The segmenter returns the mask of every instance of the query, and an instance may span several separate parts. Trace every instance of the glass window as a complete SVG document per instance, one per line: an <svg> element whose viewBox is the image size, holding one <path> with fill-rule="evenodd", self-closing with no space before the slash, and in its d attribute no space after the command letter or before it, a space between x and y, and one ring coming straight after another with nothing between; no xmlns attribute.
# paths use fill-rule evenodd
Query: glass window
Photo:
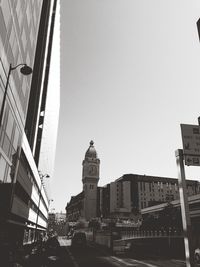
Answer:
<svg viewBox="0 0 200 267"><path fill-rule="evenodd" d="M34 8L33 16L34 18L34 24L36 28L37 26L37 19L36 8Z"/></svg>
<svg viewBox="0 0 200 267"><path fill-rule="evenodd" d="M19 26L21 29L23 19L23 15L24 17L23 12L22 1L21 0L17 2L16 10Z"/></svg>
<svg viewBox="0 0 200 267"><path fill-rule="evenodd" d="M9 110L9 112L7 120L7 124L6 131L7 135L11 140L11 137L13 129L13 125L14 121L13 116L11 112L11 110Z"/></svg>
<svg viewBox="0 0 200 267"><path fill-rule="evenodd" d="M8 61L9 63L7 56L7 55L4 50L4 48L1 52L1 60L4 67L6 74L8 72L9 68L9 64ZM7 76L3 75L2 78L6 84L6 77Z"/></svg>
<svg viewBox="0 0 200 267"><path fill-rule="evenodd" d="M5 159L1 156L0 157L0 182L3 182L5 174L6 167L6 163Z"/></svg>
<svg viewBox="0 0 200 267"><path fill-rule="evenodd" d="M27 55L26 61L27 65L31 66L31 61L29 53Z"/></svg>
<svg viewBox="0 0 200 267"><path fill-rule="evenodd" d="M19 131L17 127L15 129L15 133L13 143L13 147L16 152L19 142Z"/></svg>
<svg viewBox="0 0 200 267"><path fill-rule="evenodd" d="M28 27L30 25L31 17L31 5L29 4L26 11L27 17Z"/></svg>
<svg viewBox="0 0 200 267"><path fill-rule="evenodd" d="M0 51L2 51L3 50L3 43L0 37ZM0 31L1 31L1 28ZM1 20L1 18L0 19ZM2 53L0 52L0 53ZM0 55L1 55L1 54Z"/></svg>
<svg viewBox="0 0 200 267"><path fill-rule="evenodd" d="M16 66L17 64L18 54L19 52L17 40L15 37L14 42L12 48L12 52L14 57L15 63Z"/></svg>
<svg viewBox="0 0 200 267"><path fill-rule="evenodd" d="M15 36L14 25L11 30L10 39L9 37L10 46L12 47L14 42Z"/></svg>
<svg viewBox="0 0 200 267"><path fill-rule="evenodd" d="M10 143L10 141L6 134L5 134L3 142L3 149L7 156L9 155Z"/></svg>
<svg viewBox="0 0 200 267"><path fill-rule="evenodd" d="M22 82L22 91L24 95L25 95L27 87L26 82L26 77L23 77ZM27 65L29 65L28 63Z"/></svg>
<svg viewBox="0 0 200 267"><path fill-rule="evenodd" d="M31 46L35 45L34 44L34 38L33 27L31 27L30 38Z"/></svg>
<svg viewBox="0 0 200 267"><path fill-rule="evenodd" d="M140 182L140 189L142 192L142 182Z"/></svg>
<svg viewBox="0 0 200 267"><path fill-rule="evenodd" d="M11 18L10 8L9 5L9 1L4 1L6 0L2 1L1 5L2 13L3 11L4 20L6 24L7 29L8 27L8 25Z"/></svg>
<svg viewBox="0 0 200 267"><path fill-rule="evenodd" d="M22 41L24 49L25 52L26 48L27 40L25 30L23 27L22 35L21 38L22 36Z"/></svg>
<svg viewBox="0 0 200 267"><path fill-rule="evenodd" d="M14 59L12 51L10 44L8 44L7 50L7 54L8 62L14 62Z"/></svg>
<svg viewBox="0 0 200 267"><path fill-rule="evenodd" d="M7 177L5 180L6 183L11 183L14 177L14 172L13 174L12 169L7 163L8 168L9 166Z"/></svg>
<svg viewBox="0 0 200 267"><path fill-rule="evenodd" d="M0 22L1 20L0 27L0 34L3 45L4 45L7 35L6 25L5 24L2 12L2 10L0 7ZM2 52L1 50L0 52Z"/></svg>
<svg viewBox="0 0 200 267"><path fill-rule="evenodd" d="M21 6L20 1L20 0L17 1L16 10L18 16L19 14Z"/></svg>
<svg viewBox="0 0 200 267"><path fill-rule="evenodd" d="M0 81L0 108L2 105L3 95L2 84Z"/></svg>

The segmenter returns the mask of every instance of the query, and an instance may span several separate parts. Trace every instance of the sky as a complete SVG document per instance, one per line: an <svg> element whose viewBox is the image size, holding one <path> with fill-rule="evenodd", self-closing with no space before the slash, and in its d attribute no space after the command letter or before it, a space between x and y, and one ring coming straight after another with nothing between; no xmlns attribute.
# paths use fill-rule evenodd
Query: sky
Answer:
<svg viewBox="0 0 200 267"><path fill-rule="evenodd" d="M196 24L200 16L200 0L194 0L92 0L61 0L61 6L60 19L61 23L60 40L60 112L54 174L51 183L51 189L53 201L51 208L59 212L64 211L67 204L72 196L82 192L82 162L89 145L90 140L94 140L94 144L100 160L100 174L99 187L109 183L127 173L178 178L178 172L175 156L175 150L182 148L180 123L197 125L200 114L200 44ZM186 178L200 180L200 167L191 167L185 167Z"/></svg>

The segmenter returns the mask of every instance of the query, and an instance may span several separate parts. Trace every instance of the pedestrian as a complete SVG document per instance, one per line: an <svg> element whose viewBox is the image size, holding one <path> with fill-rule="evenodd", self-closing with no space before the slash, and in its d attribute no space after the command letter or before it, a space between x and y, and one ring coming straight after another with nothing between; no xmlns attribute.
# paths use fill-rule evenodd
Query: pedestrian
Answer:
<svg viewBox="0 0 200 267"><path fill-rule="evenodd" d="M60 244L57 238L57 234L55 233L50 233L48 240L47 240L45 245L47 252L47 254L52 256L53 255L57 255L58 253L58 249L59 251Z"/></svg>

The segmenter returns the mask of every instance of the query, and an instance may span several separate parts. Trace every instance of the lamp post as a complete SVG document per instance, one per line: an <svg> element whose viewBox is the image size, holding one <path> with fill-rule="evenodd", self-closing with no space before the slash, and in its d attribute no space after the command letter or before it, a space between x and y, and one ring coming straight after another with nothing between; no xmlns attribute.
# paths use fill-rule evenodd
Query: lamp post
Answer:
<svg viewBox="0 0 200 267"><path fill-rule="evenodd" d="M51 204L51 202L55 201L53 199L49 199L49 208Z"/></svg>
<svg viewBox="0 0 200 267"><path fill-rule="evenodd" d="M8 73L6 82L4 94L1 108L0 115L0 126L1 128L3 116L5 105L6 98L8 89L9 82L11 71L15 70L16 69L20 66L22 66L20 70L21 73L26 76L31 74L32 72L32 68L27 65L28 64L23 63L22 64L18 64L17 66L12 67L12 64L10 64Z"/></svg>
<svg viewBox="0 0 200 267"><path fill-rule="evenodd" d="M6 81L5 89L2 102L0 113L0 132L1 134L1 129L3 122L3 117L5 106L6 98L8 90L9 85L9 81L11 73L14 70L21 66L20 72L24 75L26 76L31 74L32 72L32 68L30 67L25 63L22 63L15 66L12 66L12 64L9 65L9 69ZM13 198L14 186L14 177L11 182L11 191L10 196L11 194L10 200L10 202L9 213L11 210ZM18 155L15 160L17 161L17 157L18 157L20 153L18 150Z"/></svg>
<svg viewBox="0 0 200 267"><path fill-rule="evenodd" d="M42 193L43 179L45 178L49 178L51 177L47 174L41 175L40 173L41 185L39 191L39 198L38 205L37 214L36 221L35 232L34 241L36 241L36 234L38 226L38 221L40 208L39 210L40 206L40 204Z"/></svg>

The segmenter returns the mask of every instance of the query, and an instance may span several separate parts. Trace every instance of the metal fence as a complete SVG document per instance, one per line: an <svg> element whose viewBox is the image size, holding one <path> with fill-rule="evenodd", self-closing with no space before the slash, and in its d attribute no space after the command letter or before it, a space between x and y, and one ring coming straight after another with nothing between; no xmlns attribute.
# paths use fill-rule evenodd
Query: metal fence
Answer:
<svg viewBox="0 0 200 267"><path fill-rule="evenodd" d="M183 236L183 232L179 230L148 230L150 231L144 230L128 230L126 231L122 231L121 234L121 239L125 239L142 238L150 238L157 237L155 238L162 237L181 237Z"/></svg>

